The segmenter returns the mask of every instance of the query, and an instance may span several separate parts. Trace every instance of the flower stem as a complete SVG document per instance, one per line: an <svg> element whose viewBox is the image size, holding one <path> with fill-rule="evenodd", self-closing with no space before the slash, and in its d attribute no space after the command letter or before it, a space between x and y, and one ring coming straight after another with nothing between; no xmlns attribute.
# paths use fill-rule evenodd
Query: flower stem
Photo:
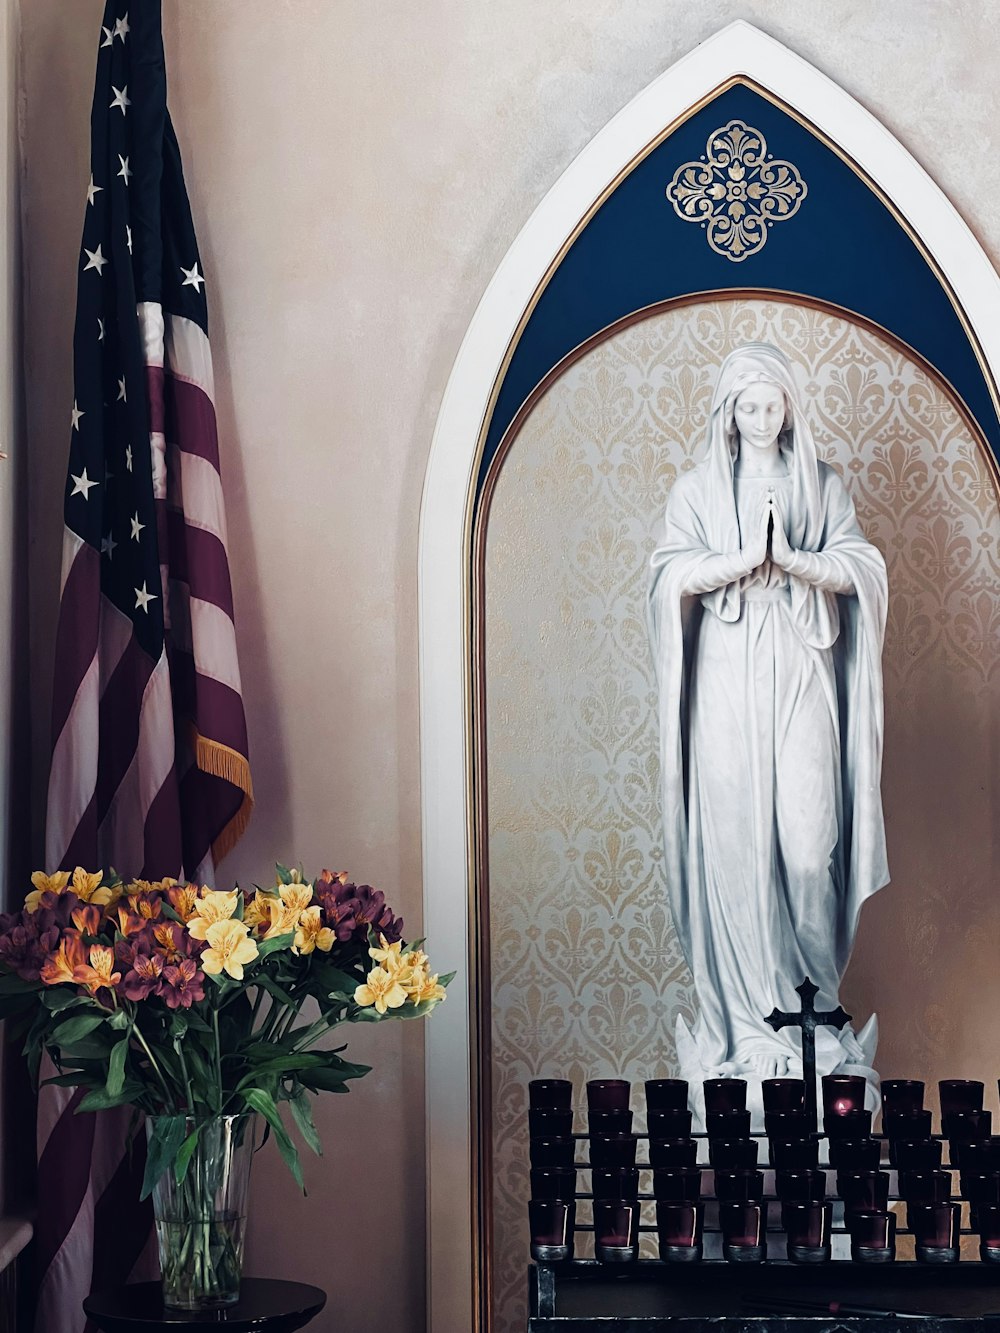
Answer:
<svg viewBox="0 0 1000 1333"><path fill-rule="evenodd" d="M150 1048L138 1026L138 1022L133 1021L132 1033L138 1040L146 1054L164 1090L165 1096L165 1107L173 1109L174 1098L163 1074Z"/></svg>

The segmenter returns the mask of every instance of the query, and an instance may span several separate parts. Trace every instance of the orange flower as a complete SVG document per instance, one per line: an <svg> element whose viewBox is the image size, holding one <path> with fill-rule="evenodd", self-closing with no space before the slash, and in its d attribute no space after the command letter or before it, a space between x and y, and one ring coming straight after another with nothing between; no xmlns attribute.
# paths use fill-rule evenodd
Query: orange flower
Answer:
<svg viewBox="0 0 1000 1333"><path fill-rule="evenodd" d="M195 905L198 898L198 886L191 884L185 885L172 885L166 888L167 896L171 906L185 924L195 915Z"/></svg>
<svg viewBox="0 0 1000 1333"><path fill-rule="evenodd" d="M86 966L86 954L81 936L77 931L67 930L64 934L57 950L48 957L42 965L40 971L40 978L45 985L68 984L77 984L76 970Z"/></svg>
<svg viewBox="0 0 1000 1333"><path fill-rule="evenodd" d="M100 909L92 904L78 906L72 913L72 920L77 929L83 934L96 936L100 928L102 918Z"/></svg>
<svg viewBox="0 0 1000 1333"><path fill-rule="evenodd" d="M78 965L74 970L74 979L81 984L93 995L103 987L113 988L121 981L121 973L113 971L114 963L114 952L111 948L101 945L93 945L89 952L89 966L85 964Z"/></svg>
<svg viewBox="0 0 1000 1333"><path fill-rule="evenodd" d="M146 921L136 913L130 910L122 904L117 908L118 926L120 933L127 937L141 932L146 927Z"/></svg>

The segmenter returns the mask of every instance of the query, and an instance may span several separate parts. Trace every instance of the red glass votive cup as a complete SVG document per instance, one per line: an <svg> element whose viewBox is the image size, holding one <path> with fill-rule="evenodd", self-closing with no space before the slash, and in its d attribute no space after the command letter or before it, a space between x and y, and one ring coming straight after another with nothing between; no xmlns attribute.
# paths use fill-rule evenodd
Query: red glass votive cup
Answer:
<svg viewBox="0 0 1000 1333"><path fill-rule="evenodd" d="M622 1167L600 1168L596 1167L592 1169L592 1192L595 1199L616 1199L628 1201L637 1201L639 1192L639 1167Z"/></svg>
<svg viewBox="0 0 1000 1333"><path fill-rule="evenodd" d="M883 1116L899 1112L906 1112L923 1110L925 1087L924 1081L909 1079L889 1079L881 1081L881 1091Z"/></svg>
<svg viewBox="0 0 1000 1333"><path fill-rule="evenodd" d="M819 1144L816 1139L806 1138L772 1138L769 1142L769 1159L771 1166L778 1170L795 1170L817 1168L819 1159Z"/></svg>
<svg viewBox="0 0 1000 1333"><path fill-rule="evenodd" d="M747 1102L747 1081L740 1079L724 1079L718 1078L704 1080L703 1087L706 1113L742 1110L746 1110Z"/></svg>
<svg viewBox="0 0 1000 1333"><path fill-rule="evenodd" d="M943 1123L945 1117L953 1113L982 1110L985 1090L983 1082L976 1080L948 1079L950 1080L940 1080L938 1086L940 1111Z"/></svg>
<svg viewBox="0 0 1000 1333"><path fill-rule="evenodd" d="M694 1202L669 1202L663 1201L656 1204L656 1218L660 1259L666 1262L697 1262L703 1256L704 1205Z"/></svg>
<svg viewBox="0 0 1000 1333"><path fill-rule="evenodd" d="M906 1112L883 1118L883 1132L889 1140L889 1163L896 1165L895 1149L898 1142L904 1141L913 1142L931 1139L932 1116L929 1109L917 1112Z"/></svg>
<svg viewBox="0 0 1000 1333"><path fill-rule="evenodd" d="M560 1200L566 1202L573 1202L575 1197L577 1176L576 1169L563 1167L547 1168L534 1168L530 1169L531 1197L537 1199Z"/></svg>
<svg viewBox="0 0 1000 1333"><path fill-rule="evenodd" d="M887 1210L890 1177L888 1172L872 1171L840 1172L837 1179L838 1192L844 1203L845 1214L857 1211L883 1211Z"/></svg>
<svg viewBox="0 0 1000 1333"><path fill-rule="evenodd" d="M811 1122L803 1108L794 1108L785 1110L765 1111L764 1118L766 1132L769 1138L787 1139L808 1137L814 1133L816 1128L815 1122Z"/></svg>
<svg viewBox="0 0 1000 1333"><path fill-rule="evenodd" d="M603 1135L621 1133L632 1133L633 1113L630 1109L615 1109L611 1110L597 1109L588 1110L588 1128L590 1135Z"/></svg>
<svg viewBox="0 0 1000 1333"><path fill-rule="evenodd" d="M782 1202L824 1200L826 1193L826 1172L816 1169L780 1170L775 1173L775 1193Z"/></svg>
<svg viewBox="0 0 1000 1333"><path fill-rule="evenodd" d="M714 1172L714 1187L715 1195L719 1202L741 1202L762 1200L764 1193L764 1172L757 1170L735 1169Z"/></svg>
<svg viewBox="0 0 1000 1333"><path fill-rule="evenodd" d="M993 1205L1000 1205L1000 1173L961 1172L960 1187L962 1196L969 1201L970 1209L970 1224L973 1230L978 1230L979 1209L984 1206Z"/></svg>
<svg viewBox="0 0 1000 1333"><path fill-rule="evenodd" d="M839 1114L828 1115L824 1116L824 1130L828 1139L841 1138L854 1140L871 1137L872 1119L872 1111L865 1109L853 1109Z"/></svg>
<svg viewBox="0 0 1000 1333"><path fill-rule="evenodd" d="M909 1205L908 1210L908 1222L914 1234L916 1258L918 1262L932 1264L948 1264L958 1262L960 1254L960 1234L961 1206L951 1201L918 1205Z"/></svg>
<svg viewBox="0 0 1000 1333"><path fill-rule="evenodd" d="M573 1258L575 1215L575 1204L565 1201L545 1199L533 1199L529 1201L530 1251L532 1258L539 1262L559 1262Z"/></svg>
<svg viewBox="0 0 1000 1333"><path fill-rule="evenodd" d="M991 1137L992 1133L992 1113L986 1109L977 1111L954 1112L942 1117L942 1132L950 1142L951 1157L954 1164L960 1165L963 1145Z"/></svg>
<svg viewBox="0 0 1000 1333"><path fill-rule="evenodd" d="M843 1139L834 1138L829 1141L829 1158L831 1167L843 1171L860 1170L878 1170L881 1162L881 1142L875 1138Z"/></svg>
<svg viewBox="0 0 1000 1333"><path fill-rule="evenodd" d="M684 1108L650 1110L647 1114L647 1131L650 1137L677 1139L690 1137L692 1126L692 1112Z"/></svg>
<svg viewBox="0 0 1000 1333"><path fill-rule="evenodd" d="M761 1085L764 1113L804 1109L805 1089L805 1080L791 1078L773 1078L762 1080Z"/></svg>
<svg viewBox="0 0 1000 1333"><path fill-rule="evenodd" d="M991 1172L1000 1170L1000 1136L990 1136L971 1141L964 1144L962 1149L963 1169L967 1168L974 1171Z"/></svg>
<svg viewBox="0 0 1000 1333"><path fill-rule="evenodd" d="M919 1139L917 1140L897 1140L894 1144L894 1163L899 1171L935 1171L941 1168L943 1146L940 1139Z"/></svg>
<svg viewBox="0 0 1000 1333"><path fill-rule="evenodd" d="M702 1186L702 1172L700 1167L685 1167L683 1168L654 1168L653 1173L653 1193L656 1200L663 1202L696 1202L701 1198Z"/></svg>
<svg viewBox="0 0 1000 1333"><path fill-rule="evenodd" d="M620 1079L596 1079L587 1081L586 1087L588 1110L625 1110L629 1109L630 1093L630 1082Z"/></svg>
<svg viewBox="0 0 1000 1333"><path fill-rule="evenodd" d="M983 1203L977 1208L977 1228L980 1239L980 1256L984 1263L1000 1264L1000 1205Z"/></svg>
<svg viewBox="0 0 1000 1333"><path fill-rule="evenodd" d="M829 1261L831 1257L832 1205L828 1202L809 1200L805 1201L790 1201L782 1206L782 1221L787 1234L787 1252L789 1260L794 1263L815 1263Z"/></svg>
<svg viewBox="0 0 1000 1333"><path fill-rule="evenodd" d="M864 1109L865 1105L866 1081L862 1076L833 1074L822 1076L822 1090L824 1114L825 1119Z"/></svg>
<svg viewBox="0 0 1000 1333"><path fill-rule="evenodd" d="M857 1263L886 1263L895 1261L896 1247L895 1243L897 1220L895 1214L886 1210L852 1212L847 1219L851 1241L851 1257Z"/></svg>
<svg viewBox="0 0 1000 1333"><path fill-rule="evenodd" d="M695 1140L687 1138L677 1139L650 1139L648 1148L650 1165L655 1168L675 1168L694 1167L697 1163L698 1144Z"/></svg>
<svg viewBox="0 0 1000 1333"><path fill-rule="evenodd" d="M689 1103L689 1086L687 1080L672 1078L645 1081L646 1111L687 1110Z"/></svg>
<svg viewBox="0 0 1000 1333"><path fill-rule="evenodd" d="M714 1170L750 1169L756 1168L758 1159L758 1143L755 1139L745 1138L735 1139L714 1139L709 1141L709 1163Z"/></svg>
<svg viewBox="0 0 1000 1333"><path fill-rule="evenodd" d="M708 1112L706 1116L706 1126L709 1139L732 1139L749 1137L751 1128L751 1114L749 1110L732 1109Z"/></svg>
<svg viewBox="0 0 1000 1333"><path fill-rule="evenodd" d="M908 1204L926 1204L950 1201L952 1193L951 1172L941 1170L931 1171L900 1171L898 1177L899 1196Z"/></svg>
<svg viewBox="0 0 1000 1333"><path fill-rule="evenodd" d="M553 1136L544 1138L532 1138L529 1145L530 1161L532 1167L573 1167L575 1162L575 1140L568 1136Z"/></svg>
<svg viewBox="0 0 1000 1333"><path fill-rule="evenodd" d="M571 1109L572 1103L573 1084L570 1080L560 1079L533 1079L528 1082L529 1100L529 1107L539 1109Z"/></svg>
<svg viewBox="0 0 1000 1333"><path fill-rule="evenodd" d="M529 1132L532 1137L567 1137L573 1133L573 1110L566 1108L539 1108L531 1107L528 1112L529 1122Z"/></svg>
<svg viewBox="0 0 1000 1333"><path fill-rule="evenodd" d="M719 1207L719 1220L722 1233L724 1258L729 1262L744 1263L761 1263L767 1256L767 1203L762 1201L722 1202Z"/></svg>
<svg viewBox="0 0 1000 1333"><path fill-rule="evenodd" d="M595 1255L600 1262L611 1263L631 1262L638 1258L638 1236L641 1208L640 1203L614 1200L595 1200L593 1206L595 1245Z"/></svg>
<svg viewBox="0 0 1000 1333"><path fill-rule="evenodd" d="M592 1166L603 1167L630 1167L635 1165L636 1159L637 1140L635 1135L629 1133L591 1134L590 1139L590 1159Z"/></svg>

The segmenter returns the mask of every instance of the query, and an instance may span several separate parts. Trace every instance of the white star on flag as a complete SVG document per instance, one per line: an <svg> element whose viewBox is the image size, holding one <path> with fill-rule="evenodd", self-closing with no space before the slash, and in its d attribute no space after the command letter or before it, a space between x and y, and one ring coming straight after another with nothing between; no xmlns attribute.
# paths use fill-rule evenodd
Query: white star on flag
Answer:
<svg viewBox="0 0 1000 1333"><path fill-rule="evenodd" d="M85 500L89 500L89 489L100 484L98 482L90 480L85 466L80 477L71 473L71 478L74 484L71 497L77 494L82 494Z"/></svg>
<svg viewBox="0 0 1000 1333"><path fill-rule="evenodd" d="M111 29L102 25L102 31L104 35L104 39L101 43L101 48L113 46L113 33Z"/></svg>
<svg viewBox="0 0 1000 1333"><path fill-rule="evenodd" d="M137 511L130 521L131 525L131 538L138 542L140 539L139 535L146 525L139 523Z"/></svg>
<svg viewBox="0 0 1000 1333"><path fill-rule="evenodd" d="M104 322L102 318L98 317L99 335L98 333L99 342L103 342L105 333L104 326Z"/></svg>
<svg viewBox="0 0 1000 1333"><path fill-rule="evenodd" d="M113 534L109 532L106 538L102 538L101 547L101 554L106 555L110 561L113 557L113 552L118 544L114 541Z"/></svg>
<svg viewBox="0 0 1000 1333"><path fill-rule="evenodd" d="M132 239L131 227L126 223L126 233L127 247L130 254L132 253L133 246Z"/></svg>
<svg viewBox="0 0 1000 1333"><path fill-rule="evenodd" d="M115 175L124 179L126 186L128 185L132 173L129 164L129 157L118 154L121 167L120 171Z"/></svg>
<svg viewBox="0 0 1000 1333"><path fill-rule="evenodd" d="M78 408L76 399L74 399L73 407L71 413L71 429L79 431L79 421L85 413Z"/></svg>
<svg viewBox="0 0 1000 1333"><path fill-rule="evenodd" d="M113 38L120 37L124 45L126 37L130 30L130 26L128 22L128 12L122 18L116 21L113 36Z"/></svg>
<svg viewBox="0 0 1000 1333"><path fill-rule="evenodd" d="M204 284L206 280L199 272L199 268L197 260L191 269L186 269L181 265L181 271L185 276L181 286L192 285L200 295L200 284Z"/></svg>
<svg viewBox="0 0 1000 1333"><path fill-rule="evenodd" d="M102 250L102 246L99 242L98 248L94 251L87 250L84 246L84 252L88 257L88 261L83 271L85 272L92 268L102 275L103 267L109 262L103 255Z"/></svg>
<svg viewBox="0 0 1000 1333"><path fill-rule="evenodd" d="M93 205L96 193L101 192L103 188L95 185L92 174L91 174L87 190L88 205Z"/></svg>
<svg viewBox="0 0 1000 1333"><path fill-rule="evenodd" d="M133 463L132 448L130 444L126 448L126 464L128 472L132 472L133 468Z"/></svg>
<svg viewBox="0 0 1000 1333"><path fill-rule="evenodd" d="M148 603L152 600L156 600L158 595L147 593L145 580L141 590L135 587L136 598L135 609L142 608L145 613L148 614Z"/></svg>
<svg viewBox="0 0 1000 1333"><path fill-rule="evenodd" d="M118 396L116 401L127 401L126 384L125 378L123 375L118 381Z"/></svg>
<svg viewBox="0 0 1000 1333"><path fill-rule="evenodd" d="M121 109L123 116L126 114L126 108L131 105L131 101L127 96L127 84L120 90L112 84L112 89L115 95L113 102L110 105L109 109L113 109L117 108Z"/></svg>

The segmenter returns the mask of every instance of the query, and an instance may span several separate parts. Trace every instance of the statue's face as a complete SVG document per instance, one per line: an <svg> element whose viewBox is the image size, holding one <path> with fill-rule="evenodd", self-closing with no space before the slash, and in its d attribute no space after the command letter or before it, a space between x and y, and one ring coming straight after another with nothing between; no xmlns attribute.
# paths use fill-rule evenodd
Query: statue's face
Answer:
<svg viewBox="0 0 1000 1333"><path fill-rule="evenodd" d="M753 448L768 449L773 445L779 434L784 421L785 405L783 393L777 386L762 381L746 387L739 396L734 409L734 417L741 441Z"/></svg>

